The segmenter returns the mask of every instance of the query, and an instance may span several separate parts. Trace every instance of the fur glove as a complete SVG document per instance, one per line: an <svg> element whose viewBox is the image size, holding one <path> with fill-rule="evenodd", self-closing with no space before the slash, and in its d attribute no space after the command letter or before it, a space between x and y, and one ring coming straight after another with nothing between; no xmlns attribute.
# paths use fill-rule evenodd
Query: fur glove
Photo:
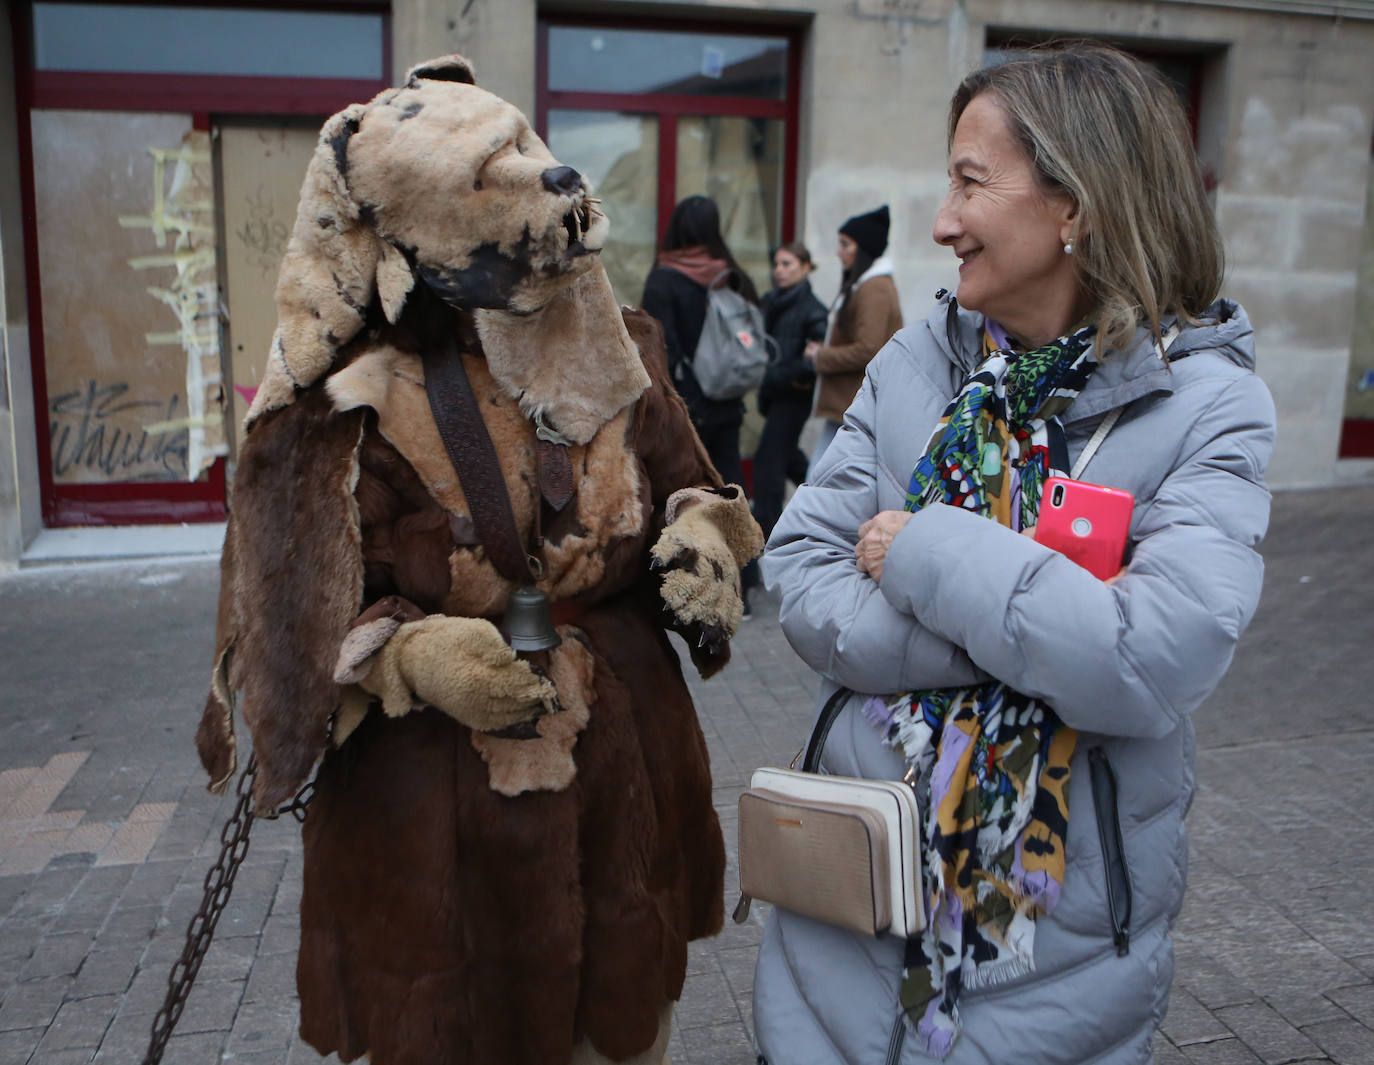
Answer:
<svg viewBox="0 0 1374 1065"><path fill-rule="evenodd" d="M557 709L556 690L551 681L535 672L505 643L496 627L484 619L453 617L438 614L404 622L393 616L380 617L354 628L343 643L333 679L340 684L355 684L380 699L386 715L396 717L429 704L474 730L501 730Z"/></svg>
<svg viewBox="0 0 1374 1065"><path fill-rule="evenodd" d="M751 515L746 497L738 486L728 485L720 489L693 488L677 490L668 499L666 509L667 525L651 551L651 567L664 572L660 593L667 608L679 625L700 634L700 647L722 647L737 631L743 609L738 570L763 552L763 535Z"/></svg>

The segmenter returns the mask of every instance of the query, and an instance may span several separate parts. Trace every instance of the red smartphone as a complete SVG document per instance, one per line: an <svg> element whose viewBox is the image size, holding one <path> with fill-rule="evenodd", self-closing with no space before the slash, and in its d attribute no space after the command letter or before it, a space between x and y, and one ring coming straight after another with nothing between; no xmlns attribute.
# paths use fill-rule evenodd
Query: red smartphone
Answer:
<svg viewBox="0 0 1374 1065"><path fill-rule="evenodd" d="M1133 495L1126 491L1066 478L1050 477L1043 486L1039 517L1034 534L1035 541L1056 550L1103 580L1116 575L1122 564L1132 516Z"/></svg>

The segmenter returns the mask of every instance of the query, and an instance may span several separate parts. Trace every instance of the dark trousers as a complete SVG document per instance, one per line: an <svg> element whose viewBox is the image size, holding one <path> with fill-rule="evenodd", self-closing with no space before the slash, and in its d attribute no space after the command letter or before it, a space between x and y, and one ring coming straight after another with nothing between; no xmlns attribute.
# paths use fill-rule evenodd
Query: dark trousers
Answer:
<svg viewBox="0 0 1374 1065"><path fill-rule="evenodd" d="M801 485L805 478L808 460L798 446L799 437L811 411L812 397L811 392L798 390L797 395L775 396L769 403L765 423L754 459L753 514L767 538L782 512L787 480Z"/></svg>
<svg viewBox="0 0 1374 1065"><path fill-rule="evenodd" d="M740 431L740 422L719 425L697 426L697 432L714 466L726 484L736 484L743 487L743 471L739 445Z"/></svg>
<svg viewBox="0 0 1374 1065"><path fill-rule="evenodd" d="M740 422L696 428L714 466L726 484L744 485L743 469L739 446ZM741 587L746 590L753 588L759 583L758 566L750 562L741 572Z"/></svg>

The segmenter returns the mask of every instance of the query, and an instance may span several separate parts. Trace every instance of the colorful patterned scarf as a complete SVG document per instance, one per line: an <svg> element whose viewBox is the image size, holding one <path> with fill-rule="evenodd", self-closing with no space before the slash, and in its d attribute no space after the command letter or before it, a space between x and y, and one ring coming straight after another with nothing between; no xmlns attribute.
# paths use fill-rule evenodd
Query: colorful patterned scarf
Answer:
<svg viewBox="0 0 1374 1065"><path fill-rule="evenodd" d="M1069 765L1077 737L1045 704L995 681L971 688L922 690L869 700L863 710L888 743L908 760L925 813L923 883L928 923L923 936L909 941L899 998L930 1054L947 1057L961 1029L957 1005L961 988L996 984L1033 970L1034 919L1057 905L1064 873ZM947 407L910 479L905 510L915 511L935 500L968 509L1017 530L1036 524L1043 481L1068 465L1059 419L1097 367L1090 351L1094 328L1086 327L1035 350L1014 352L991 322L983 343L984 358Z"/></svg>

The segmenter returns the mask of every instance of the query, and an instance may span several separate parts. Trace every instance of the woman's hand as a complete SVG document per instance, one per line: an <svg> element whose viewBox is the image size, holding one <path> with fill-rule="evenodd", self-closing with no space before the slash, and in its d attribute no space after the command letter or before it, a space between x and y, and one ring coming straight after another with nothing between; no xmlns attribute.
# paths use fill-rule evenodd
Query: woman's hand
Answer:
<svg viewBox="0 0 1374 1065"><path fill-rule="evenodd" d="M821 347L820 342L812 340L805 345L803 352L804 358L808 361L814 363L817 354Z"/></svg>
<svg viewBox="0 0 1374 1065"><path fill-rule="evenodd" d="M855 555L859 571L872 577L875 583L880 583L886 555L894 538L912 517L912 513L903 511L882 511L859 526L859 539L855 547Z"/></svg>

